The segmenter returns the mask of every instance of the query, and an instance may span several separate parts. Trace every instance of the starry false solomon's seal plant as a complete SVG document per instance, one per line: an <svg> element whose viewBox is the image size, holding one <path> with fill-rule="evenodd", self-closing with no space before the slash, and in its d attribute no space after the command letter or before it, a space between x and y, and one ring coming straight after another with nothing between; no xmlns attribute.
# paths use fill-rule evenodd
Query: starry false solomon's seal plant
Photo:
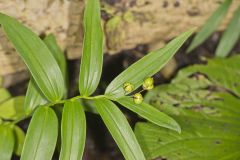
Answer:
<svg viewBox="0 0 240 160"><path fill-rule="evenodd" d="M86 122L83 101L89 101L93 102L95 109L104 122L121 151L126 160L145 160L145 157L127 120L124 115L115 103L118 103L156 125L180 132L180 127L175 120L146 103L142 102L142 95L138 93L132 96L130 94L142 85L143 89L146 90L153 88L153 79L150 77L160 70L172 57L193 32L193 30L188 31L174 39L163 48L156 51L151 52L129 67L115 78L107 87L104 95L93 95L100 81L102 71L103 59L103 31L101 25L100 8L100 4L98 0L87 0L84 15L84 33L83 48L80 68L79 85L79 89L80 95L67 99L67 82L66 61L53 36L51 34L42 40L34 33L16 20L4 14L0 14L0 23L2 28L31 73L31 79L29 83L24 106L25 116L13 121L3 122L0 124L6 128L12 123L15 123L28 117L32 117L28 128L21 155L21 160L50 160L55 150L58 136L58 128L61 128L61 141L60 160L78 160L82 159L85 144L86 134ZM13 151L13 147L5 148L7 142L1 144L3 136L0 136L0 160L9 160ZM54 108L64 108L60 117L62 122L60 125ZM3 133L10 134L11 130Z"/></svg>

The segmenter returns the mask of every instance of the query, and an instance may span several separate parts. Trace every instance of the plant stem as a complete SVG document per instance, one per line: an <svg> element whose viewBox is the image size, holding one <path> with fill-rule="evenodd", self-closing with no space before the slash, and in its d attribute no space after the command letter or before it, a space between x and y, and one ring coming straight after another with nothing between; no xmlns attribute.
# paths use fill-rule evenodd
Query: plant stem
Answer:
<svg viewBox="0 0 240 160"><path fill-rule="evenodd" d="M12 124L16 124L23 120L24 120L30 117L30 115L29 115L22 117L10 123Z"/></svg>
<svg viewBox="0 0 240 160"><path fill-rule="evenodd" d="M102 98L106 98L112 100L112 101L116 101L116 99L114 99L110 97L109 97L106 95L101 95L90 97L78 95L79 96L76 96L72 98L64 100L61 100L57 102L51 103L49 103L43 106L45 106L49 107L59 104L64 104L65 102L70 100L71 101L77 100L80 99L85 99L90 100ZM31 117L30 113L29 115L27 115L11 122L9 123L14 124L16 124L23 120L27 119L27 118Z"/></svg>

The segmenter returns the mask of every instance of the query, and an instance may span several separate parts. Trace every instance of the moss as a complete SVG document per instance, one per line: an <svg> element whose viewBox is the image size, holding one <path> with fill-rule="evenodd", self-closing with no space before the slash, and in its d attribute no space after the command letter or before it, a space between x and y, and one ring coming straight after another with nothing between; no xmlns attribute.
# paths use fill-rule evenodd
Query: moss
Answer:
<svg viewBox="0 0 240 160"><path fill-rule="evenodd" d="M132 12L130 11L128 11L124 13L123 18L125 21L129 22L129 23L134 21L134 16Z"/></svg>
<svg viewBox="0 0 240 160"><path fill-rule="evenodd" d="M124 30L121 29L123 28L124 24L122 20L121 16L115 16L109 20L106 24L106 33L108 38L107 42L108 48L111 50L113 50L118 47L116 46L121 46L123 42L123 41L125 38L125 34Z"/></svg>
<svg viewBox="0 0 240 160"><path fill-rule="evenodd" d="M107 20L106 27L107 31L111 31L110 32L115 30L121 23L121 17L119 16L115 16L112 18L108 21Z"/></svg>
<svg viewBox="0 0 240 160"><path fill-rule="evenodd" d="M101 8L101 10L105 11L107 13L112 16L113 16L116 11L116 9L110 5L109 5L105 3L104 2Z"/></svg>
<svg viewBox="0 0 240 160"><path fill-rule="evenodd" d="M145 4L147 2L144 0L137 0L136 3L138 6L141 6Z"/></svg>

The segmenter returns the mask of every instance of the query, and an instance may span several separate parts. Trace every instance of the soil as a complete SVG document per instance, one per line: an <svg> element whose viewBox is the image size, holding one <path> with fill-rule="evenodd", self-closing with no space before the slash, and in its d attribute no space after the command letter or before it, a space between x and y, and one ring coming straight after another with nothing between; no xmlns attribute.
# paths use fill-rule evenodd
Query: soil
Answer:
<svg viewBox="0 0 240 160"><path fill-rule="evenodd" d="M85 151L84 156L84 160L113 160L122 160L124 159L122 155L111 136L107 130L99 116L92 113L86 113L87 121L87 137ZM111 55L106 54L104 58L104 62L103 73L101 83L95 94L102 94L107 85L110 81L130 65L145 55L149 51L148 45L142 44L130 50L125 50L118 54L109 56ZM168 79L163 77L167 77L161 73L159 73L154 76L156 85L169 82L171 78L175 76L178 70L186 66L193 64L200 63L204 63L202 56L203 57L211 58L214 57L214 52L219 40L221 33L216 33L206 41L206 42L196 49L191 53L187 55L185 52L188 46L191 41L191 39L181 48L175 56L176 61L176 68ZM74 60L68 62L69 73L71 73L69 76L70 81L69 86L70 90L69 93L69 97L72 97L78 94L78 88L77 86L80 60ZM27 86L27 81L11 87L9 89L13 96L25 94ZM144 121L141 119L131 112L123 109L123 111L132 126L138 121ZM19 125L26 131L29 123L29 119L19 123ZM240 53L240 41L233 49L232 53ZM58 153L56 153L53 159L58 159ZM18 157L14 157L13 160L18 160Z"/></svg>

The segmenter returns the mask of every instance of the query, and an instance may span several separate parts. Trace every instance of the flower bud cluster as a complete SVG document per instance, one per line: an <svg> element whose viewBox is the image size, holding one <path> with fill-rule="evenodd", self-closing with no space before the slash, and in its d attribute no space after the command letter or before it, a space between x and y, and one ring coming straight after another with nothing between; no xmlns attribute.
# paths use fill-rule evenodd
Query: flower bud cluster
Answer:
<svg viewBox="0 0 240 160"><path fill-rule="evenodd" d="M145 90L150 90L154 88L154 79L152 77L148 77L150 78L145 79L142 85L143 90L142 91L135 94L133 96L134 103L139 104L141 104L143 100L143 96L142 96L141 92ZM130 93L135 90L134 85L132 83L128 82L126 82L125 84L124 82L123 88L126 93Z"/></svg>

